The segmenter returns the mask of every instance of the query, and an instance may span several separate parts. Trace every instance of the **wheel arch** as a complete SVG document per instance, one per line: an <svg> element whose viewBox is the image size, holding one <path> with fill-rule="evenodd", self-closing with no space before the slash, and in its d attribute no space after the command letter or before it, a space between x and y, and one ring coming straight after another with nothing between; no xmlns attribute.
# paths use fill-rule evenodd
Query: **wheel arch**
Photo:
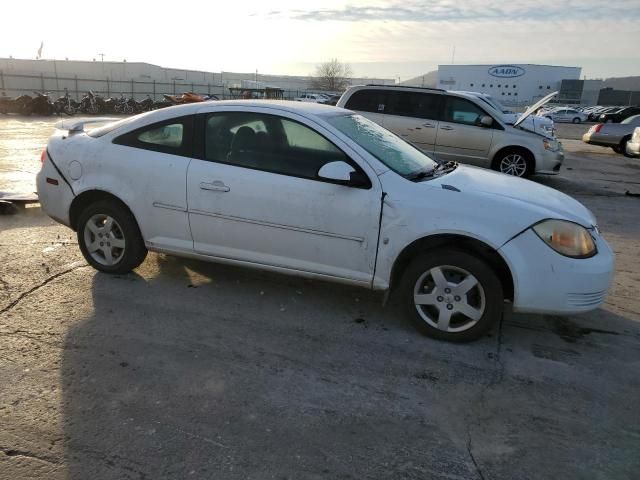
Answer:
<svg viewBox="0 0 640 480"><path fill-rule="evenodd" d="M69 209L69 217L70 227L75 231L77 231L77 223L80 215L86 207L98 201L106 200L115 202L128 210L139 225L138 220L133 212L124 201L123 201L117 196L104 190L97 189L93 189L82 192L73 199Z"/></svg>
<svg viewBox="0 0 640 480"><path fill-rule="evenodd" d="M490 266L499 278L502 285L505 299L513 301L514 297L514 282L512 273L507 263L497 250L480 240L468 236L457 234L436 234L417 239L405 247L396 258L391 269L390 282L390 291L394 290L399 284L403 273L410 263L411 259L426 251L444 247L462 250L476 255Z"/></svg>

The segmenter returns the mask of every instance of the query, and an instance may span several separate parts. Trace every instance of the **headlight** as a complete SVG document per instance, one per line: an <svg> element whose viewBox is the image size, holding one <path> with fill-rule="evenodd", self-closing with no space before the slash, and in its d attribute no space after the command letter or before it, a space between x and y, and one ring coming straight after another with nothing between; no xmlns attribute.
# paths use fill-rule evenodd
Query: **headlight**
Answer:
<svg viewBox="0 0 640 480"><path fill-rule="evenodd" d="M559 144L556 140L548 139L543 139L543 145L545 150L553 151L554 152L558 150L559 148Z"/></svg>
<svg viewBox="0 0 640 480"><path fill-rule="evenodd" d="M532 227L535 233L548 245L557 252L568 257L579 258L586 258L594 256L598 251L592 237L587 229L582 226L572 222L561 220L555 220L551 219L542 221Z"/></svg>

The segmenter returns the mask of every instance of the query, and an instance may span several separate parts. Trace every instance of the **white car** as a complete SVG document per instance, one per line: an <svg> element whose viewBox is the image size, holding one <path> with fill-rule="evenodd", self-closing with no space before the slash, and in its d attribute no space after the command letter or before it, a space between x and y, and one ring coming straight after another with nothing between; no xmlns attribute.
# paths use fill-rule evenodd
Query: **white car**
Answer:
<svg viewBox="0 0 640 480"><path fill-rule="evenodd" d="M628 156L633 157L640 157L640 127L636 127L634 130L630 140L627 141L625 145L625 151Z"/></svg>
<svg viewBox="0 0 640 480"><path fill-rule="evenodd" d="M521 115L508 109L490 95L478 92L464 91L456 91L459 93L470 95L480 99L490 106L500 114L505 124L510 125L514 125ZM546 136L555 136L555 132L553 120L542 117L532 115L525 118L521 125L522 128Z"/></svg>
<svg viewBox="0 0 640 480"><path fill-rule="evenodd" d="M302 102L318 103L326 101L329 97L322 94L305 93L301 95L299 96L301 97L297 97L293 100L297 101Z"/></svg>
<svg viewBox="0 0 640 480"><path fill-rule="evenodd" d="M588 114L586 114L573 108L565 108L559 108L549 111L542 112L538 115L540 116L556 122L562 122L579 123L584 122L588 120Z"/></svg>
<svg viewBox="0 0 640 480"><path fill-rule="evenodd" d="M76 231L81 251L91 265L102 272L122 274L139 266L148 250L350 284L388 292L394 289L421 332L455 342L481 337L501 315L505 301L513 303L514 311L565 314L588 311L602 304L612 277L614 257L589 210L571 197L530 181L450 162L438 164L420 150L368 119L341 108L306 103L244 100L183 105L146 113L85 132L83 120L64 121L49 141L37 179L40 202L47 215Z"/></svg>

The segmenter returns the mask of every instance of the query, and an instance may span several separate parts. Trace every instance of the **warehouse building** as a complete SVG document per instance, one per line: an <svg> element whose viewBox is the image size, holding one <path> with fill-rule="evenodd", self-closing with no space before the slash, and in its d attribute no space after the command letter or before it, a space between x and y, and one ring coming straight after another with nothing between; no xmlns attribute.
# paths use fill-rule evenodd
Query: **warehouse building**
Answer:
<svg viewBox="0 0 640 480"><path fill-rule="evenodd" d="M285 98L292 98L312 89L313 77L309 76L275 75L256 72L245 73L233 72L212 72L164 67L142 62L128 62L61 60L42 59L38 60L6 58L0 58L0 94L4 92L11 97L23 94L31 94L35 91L62 94L66 88L73 96L78 97L88 90L107 96L123 93L141 99L147 94L157 98L163 94L181 93L187 91L215 94L222 98L229 96L229 87L244 87L247 83L256 82L262 85L284 89ZM396 79L384 78L351 78L348 83L355 84L373 83L380 84L394 84Z"/></svg>
<svg viewBox="0 0 640 480"><path fill-rule="evenodd" d="M494 65L438 65L438 88L450 90L473 91L489 94L506 106L519 106L530 105L553 91L559 91L563 80L579 80L582 68L577 67L525 64L498 64Z"/></svg>

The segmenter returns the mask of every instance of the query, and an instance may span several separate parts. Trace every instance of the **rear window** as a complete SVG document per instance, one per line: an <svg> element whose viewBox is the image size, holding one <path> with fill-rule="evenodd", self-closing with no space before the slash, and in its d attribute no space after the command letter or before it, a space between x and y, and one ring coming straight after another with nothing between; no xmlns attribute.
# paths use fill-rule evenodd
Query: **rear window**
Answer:
<svg viewBox="0 0 640 480"><path fill-rule="evenodd" d="M385 92L381 90L369 90L365 89L363 90L359 90L353 93L346 103L344 108L354 110L367 112L382 113L384 112L385 104Z"/></svg>

